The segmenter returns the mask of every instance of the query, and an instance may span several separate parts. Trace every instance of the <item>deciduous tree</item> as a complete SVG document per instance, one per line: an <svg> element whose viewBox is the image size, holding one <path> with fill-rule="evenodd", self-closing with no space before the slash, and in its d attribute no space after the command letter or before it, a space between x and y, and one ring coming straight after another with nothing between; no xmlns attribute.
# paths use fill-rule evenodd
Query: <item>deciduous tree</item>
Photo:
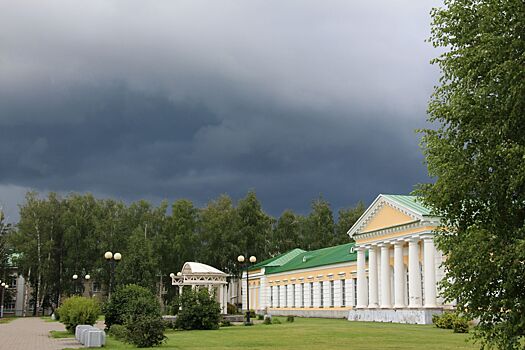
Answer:
<svg viewBox="0 0 525 350"><path fill-rule="evenodd" d="M430 121L438 128L424 130L423 146L429 173L435 179L434 183L421 186L418 192L443 220L437 243L447 257L446 264L447 276L443 284L445 297L449 300L456 300L458 307L467 317L480 319L477 331L483 345L507 349L522 348L525 334L525 227L525 7L523 0L482 1L464 0L445 0L444 7L432 10L431 42L434 46L444 48L444 53L433 61L441 68L442 76L429 105Z"/></svg>

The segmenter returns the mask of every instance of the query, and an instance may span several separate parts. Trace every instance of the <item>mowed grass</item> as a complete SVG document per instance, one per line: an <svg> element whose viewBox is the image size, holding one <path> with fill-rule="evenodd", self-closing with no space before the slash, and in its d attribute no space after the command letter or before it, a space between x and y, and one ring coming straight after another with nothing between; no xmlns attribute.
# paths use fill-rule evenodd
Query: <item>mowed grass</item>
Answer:
<svg viewBox="0 0 525 350"><path fill-rule="evenodd" d="M59 338L57 339L68 338L75 338L75 335L70 332L66 331L62 331L52 330L50 332L50 336L53 338Z"/></svg>
<svg viewBox="0 0 525 350"><path fill-rule="evenodd" d="M16 317L3 317L5 318L0 318L0 324L6 324L16 319Z"/></svg>
<svg viewBox="0 0 525 350"><path fill-rule="evenodd" d="M344 320L295 318L295 322L289 323L281 317L282 324L266 325L258 324L251 327L239 326L226 327L212 331L166 331L168 339L161 349L182 349L191 350L210 349L221 350L244 349L284 350L288 349L315 350L324 349L423 349L427 350L458 349L474 349L479 348L472 343L465 341L471 337L467 334L456 334L449 330L439 329L431 325L414 325L362 322L351 322ZM105 349L131 349L135 347L108 337Z"/></svg>

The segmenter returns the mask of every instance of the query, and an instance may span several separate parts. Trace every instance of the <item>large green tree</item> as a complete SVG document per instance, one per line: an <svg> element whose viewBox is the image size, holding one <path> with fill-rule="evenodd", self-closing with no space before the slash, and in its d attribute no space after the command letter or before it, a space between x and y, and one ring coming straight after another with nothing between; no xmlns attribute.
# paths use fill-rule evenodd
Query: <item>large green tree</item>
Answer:
<svg viewBox="0 0 525 350"><path fill-rule="evenodd" d="M312 202L311 207L312 209L308 216L302 221L302 233L303 249L310 250L318 249L330 246L334 239L335 225L331 208L329 203L321 196L313 201Z"/></svg>
<svg viewBox="0 0 525 350"><path fill-rule="evenodd" d="M334 239L332 244L335 245L343 244L351 242L351 238L347 234L348 231L360 217L364 213L365 209L363 202L359 202L355 207L343 208L339 210L338 215L338 221L335 228L335 234Z"/></svg>
<svg viewBox="0 0 525 350"><path fill-rule="evenodd" d="M282 254L292 249L301 247L300 236L301 218L291 210L285 210L277 221L273 231L272 250L272 255Z"/></svg>
<svg viewBox="0 0 525 350"><path fill-rule="evenodd" d="M456 300L459 309L469 317L480 319L477 331L483 346L510 349L523 347L525 331L525 217L525 4L522 0L476 1L460 0L445 0L444 6L432 11L431 43L445 51L433 61L439 65L442 75L429 105L429 120L437 128L424 130L423 147L430 176L436 178L434 183L421 186L418 192L442 219L442 228L439 233L437 243L447 257L445 264L447 272L443 293L448 300Z"/></svg>
<svg viewBox="0 0 525 350"><path fill-rule="evenodd" d="M199 216L198 229L198 233L200 240L200 249L198 253L200 261L228 272L233 273L239 270L236 261L240 249L237 246L238 213L230 197L222 194L220 197L209 202L206 207L201 210Z"/></svg>
<svg viewBox="0 0 525 350"><path fill-rule="evenodd" d="M230 252L235 256L238 254L256 255L259 261L263 260L269 257L270 245L272 230L273 218L268 215L264 212L260 203L254 191L250 191L244 198L239 201L237 208L238 217L237 228L235 233L237 244L237 252Z"/></svg>

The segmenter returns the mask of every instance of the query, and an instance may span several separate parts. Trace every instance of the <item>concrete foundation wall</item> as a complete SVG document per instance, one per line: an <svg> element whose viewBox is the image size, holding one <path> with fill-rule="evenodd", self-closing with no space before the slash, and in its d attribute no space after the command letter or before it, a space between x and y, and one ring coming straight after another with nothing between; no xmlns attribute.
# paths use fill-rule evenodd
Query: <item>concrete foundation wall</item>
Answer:
<svg viewBox="0 0 525 350"><path fill-rule="evenodd" d="M432 314L441 314L443 309L439 308L435 309L400 309L396 310L392 309L379 309L357 310L350 310L348 313L348 321L362 321L385 322L419 324L432 324Z"/></svg>
<svg viewBox="0 0 525 350"><path fill-rule="evenodd" d="M320 318L348 318L348 310L329 310L331 309L323 310L311 310L305 309L303 310L269 310L268 313L273 316L290 316Z"/></svg>

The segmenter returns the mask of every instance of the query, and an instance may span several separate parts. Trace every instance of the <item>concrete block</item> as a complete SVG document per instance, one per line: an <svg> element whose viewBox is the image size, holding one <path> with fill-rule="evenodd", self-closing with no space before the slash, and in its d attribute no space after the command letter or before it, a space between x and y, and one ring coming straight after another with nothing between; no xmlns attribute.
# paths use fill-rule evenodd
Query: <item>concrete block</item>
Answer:
<svg viewBox="0 0 525 350"><path fill-rule="evenodd" d="M77 325L77 327L75 329L75 338L79 341L80 341L80 337L81 333L83 330L92 328L92 326L90 325Z"/></svg>
<svg viewBox="0 0 525 350"><path fill-rule="evenodd" d="M85 334L85 341L84 345L87 347L101 347L105 345L105 332L101 330L94 328L95 329L88 330Z"/></svg>

